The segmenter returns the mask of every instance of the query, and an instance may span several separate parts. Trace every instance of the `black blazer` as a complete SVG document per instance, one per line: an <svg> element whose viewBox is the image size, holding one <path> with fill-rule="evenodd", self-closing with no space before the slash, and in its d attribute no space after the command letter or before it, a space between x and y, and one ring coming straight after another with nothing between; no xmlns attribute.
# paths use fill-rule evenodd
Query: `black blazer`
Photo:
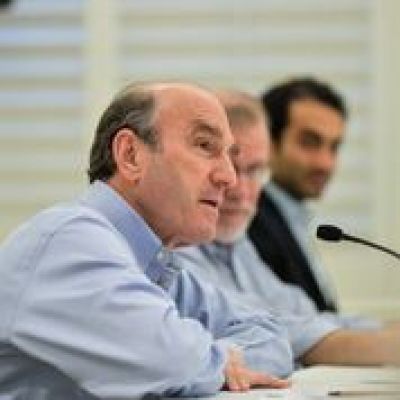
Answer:
<svg viewBox="0 0 400 400"><path fill-rule="evenodd" d="M324 296L318 285L317 281L307 260L281 213L268 194L263 191L260 196L257 213L249 228L248 234L262 259L268 264L273 271L282 281L296 285L302 288L314 302L320 311L337 311L337 305L327 300Z"/></svg>

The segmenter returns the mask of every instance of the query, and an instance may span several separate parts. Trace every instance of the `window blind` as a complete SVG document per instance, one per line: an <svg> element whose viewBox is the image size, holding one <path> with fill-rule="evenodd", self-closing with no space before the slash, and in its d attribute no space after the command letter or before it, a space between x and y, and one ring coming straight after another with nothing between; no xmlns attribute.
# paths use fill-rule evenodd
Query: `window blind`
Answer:
<svg viewBox="0 0 400 400"><path fill-rule="evenodd" d="M304 74L313 75L329 82L344 95L350 108L350 116L345 143L341 152L338 171L322 203L318 205L320 213L327 218L353 227L360 234L368 234L372 229L371 193L373 189L370 156L372 144L370 126L372 79L370 70L372 46L371 41L371 2L363 0L338 0L334 2L315 0L290 1L284 0L213 1L205 0L201 2L178 0L165 1L161 0L139 1L119 0L119 39L118 44L120 81L162 79L186 79L212 86L237 88L257 94L276 82L285 78Z"/></svg>
<svg viewBox="0 0 400 400"><path fill-rule="evenodd" d="M84 40L84 28L82 24L82 1L21 0L0 11L0 178L1 184L0 207L0 237L6 234L19 223L38 210L60 199L67 199L73 196L77 191L81 174L79 170L80 163L82 126L82 77L83 66L82 47Z"/></svg>

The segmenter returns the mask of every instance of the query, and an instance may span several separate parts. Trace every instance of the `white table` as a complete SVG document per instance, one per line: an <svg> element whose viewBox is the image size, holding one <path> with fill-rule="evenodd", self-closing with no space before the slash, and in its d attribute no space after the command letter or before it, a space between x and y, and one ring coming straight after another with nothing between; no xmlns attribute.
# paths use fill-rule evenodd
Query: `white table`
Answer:
<svg viewBox="0 0 400 400"><path fill-rule="evenodd" d="M387 367L377 368L361 367L363 368L346 367L316 366L300 370L294 373L291 378L292 384L291 389L277 390L272 390L258 389L243 393L222 392L210 399L214 400L303 400L388 400L400 400L400 369Z"/></svg>

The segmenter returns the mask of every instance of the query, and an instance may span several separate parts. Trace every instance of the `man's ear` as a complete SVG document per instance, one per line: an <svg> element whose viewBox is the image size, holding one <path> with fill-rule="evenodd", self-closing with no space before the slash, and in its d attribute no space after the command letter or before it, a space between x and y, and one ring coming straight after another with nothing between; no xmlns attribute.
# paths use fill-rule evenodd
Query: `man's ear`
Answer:
<svg viewBox="0 0 400 400"><path fill-rule="evenodd" d="M142 154L144 145L131 129L124 128L117 132L112 142L112 154L117 168L117 172L126 179L132 182L136 182L140 179L143 168L142 162L143 160Z"/></svg>

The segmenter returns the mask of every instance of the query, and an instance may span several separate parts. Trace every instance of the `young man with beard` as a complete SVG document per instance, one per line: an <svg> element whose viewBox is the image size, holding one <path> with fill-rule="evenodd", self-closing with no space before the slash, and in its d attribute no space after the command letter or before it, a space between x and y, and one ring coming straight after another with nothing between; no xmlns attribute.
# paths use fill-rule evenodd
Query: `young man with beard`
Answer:
<svg viewBox="0 0 400 400"><path fill-rule="evenodd" d="M262 95L263 108L270 121L271 145L271 181L261 193L257 212L249 230L249 236L261 257L281 280L298 286L306 292L320 311L338 311L335 289L327 272L322 263L313 243L315 232L310 232L310 223L313 216L307 205L307 200L320 198L335 170L339 148L343 140L347 111L343 98L329 85L311 78L297 78L272 87Z"/></svg>

